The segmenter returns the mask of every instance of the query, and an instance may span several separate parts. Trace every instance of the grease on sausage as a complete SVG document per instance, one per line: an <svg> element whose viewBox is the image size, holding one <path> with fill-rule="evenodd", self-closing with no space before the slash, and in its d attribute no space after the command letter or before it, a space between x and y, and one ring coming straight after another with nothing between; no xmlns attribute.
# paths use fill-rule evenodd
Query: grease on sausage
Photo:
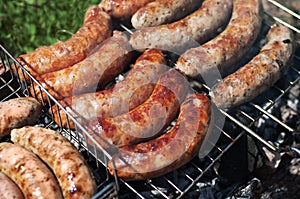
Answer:
<svg viewBox="0 0 300 199"><path fill-rule="evenodd" d="M108 166L109 172L112 174L116 173L118 177L128 180L139 180L157 177L165 174L178 168L186 163L196 156L201 146L208 129L211 115L210 100L203 94L196 93L194 94L190 94L181 105L180 112L176 124L168 131L166 133L155 139L135 145L121 147L118 153L114 155Z"/></svg>

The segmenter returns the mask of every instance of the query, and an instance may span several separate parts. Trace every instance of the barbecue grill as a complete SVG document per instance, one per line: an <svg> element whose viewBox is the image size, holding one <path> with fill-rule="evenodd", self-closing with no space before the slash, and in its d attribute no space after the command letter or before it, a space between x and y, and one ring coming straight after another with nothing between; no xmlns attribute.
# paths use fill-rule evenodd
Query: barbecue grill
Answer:
<svg viewBox="0 0 300 199"><path fill-rule="evenodd" d="M0 100L4 101L13 98L30 95L29 86L37 86L41 93L46 93L47 98L41 98L44 106L50 108L53 104L63 110L67 116L67 122L73 121L76 126L75 130L68 128L60 128L59 124L55 123L52 116L53 110L45 109L37 125L53 129L59 132L72 142L85 157L96 179L98 192L93 198L226 198L240 198L248 198L252 194L246 192L259 182L253 177L252 171L263 165L268 161L272 163L273 168L277 168L282 153L292 153L300 156L300 149L296 148L300 141L300 52L298 48L294 54L293 61L286 74L273 86L264 93L248 103L226 111L213 107L214 115L223 118L225 122L215 122L209 131L213 135L220 135L207 137L205 143L209 151L205 151L184 166L172 172L160 177L143 181L133 182L128 182L107 173L106 166L108 161L111 157L89 134L88 129L79 122L80 116L73 116L53 97L45 90L37 80L30 75L4 47L0 44L0 93ZM266 29L275 21L284 24L293 30L296 35L300 33L299 29L291 24L266 12L264 23ZM300 21L299 15L275 1L269 0L267 4L272 4ZM263 29L257 41L246 57L250 57L259 50L260 41L263 40L266 33ZM13 74L13 68L21 68L23 73L18 75L28 75L31 80L27 83L20 81L20 77ZM191 80L194 89L203 92L208 92L209 88L205 85ZM9 141L9 136L0 139L0 141ZM126 30L126 26L121 25Z"/></svg>

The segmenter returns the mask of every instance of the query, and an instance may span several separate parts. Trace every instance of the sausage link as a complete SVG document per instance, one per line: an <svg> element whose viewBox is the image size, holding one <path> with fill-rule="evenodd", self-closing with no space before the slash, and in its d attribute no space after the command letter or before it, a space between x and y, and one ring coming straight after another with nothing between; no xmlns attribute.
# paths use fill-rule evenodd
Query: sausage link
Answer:
<svg viewBox="0 0 300 199"><path fill-rule="evenodd" d="M25 198L38 199L63 199L59 185L57 183L55 178L51 172L45 164L33 153L18 145L6 142L2 142L0 145L0 171L7 175L19 186L23 193Z"/></svg>
<svg viewBox="0 0 300 199"><path fill-rule="evenodd" d="M71 66L81 61L86 58L97 45L112 35L112 24L110 16L99 8L98 6L92 6L87 9L83 25L71 38L65 41L61 41L49 46L42 46L38 48L32 52L18 56L18 61L35 77L46 73L55 71L63 69ZM20 68L18 71L21 79L29 80L29 77L26 75L24 76Z"/></svg>
<svg viewBox="0 0 300 199"><path fill-rule="evenodd" d="M231 65L239 60L250 48L256 39L260 30L262 19L262 9L260 0L234 0L232 16L229 23L223 32L213 39L206 43L198 47L187 50L178 60L175 67L188 76L198 78L200 75L204 78L208 78L214 79L213 75L217 75L232 71ZM206 81L211 81L210 79Z"/></svg>
<svg viewBox="0 0 300 199"><path fill-rule="evenodd" d="M11 133L11 138L14 143L20 145L38 155L53 171L58 181L63 193L64 199L90 199L96 191L96 186L95 182L85 161L83 157L73 145L64 137L58 133L50 129L39 127L28 127L30 126L18 129L14 129Z"/></svg>
<svg viewBox="0 0 300 199"><path fill-rule="evenodd" d="M211 114L211 108L209 99L203 94L196 93L194 94L190 94L181 105L180 112L176 124L168 131L166 133L155 139L135 145L127 146L120 148L118 153L114 155L108 165L109 172L113 175L115 170L118 177L128 180L139 180L158 177L178 168L186 163L196 156L201 146L209 126Z"/></svg>
<svg viewBox="0 0 300 199"><path fill-rule="evenodd" d="M106 85L110 81L112 81L114 77L123 71L129 64L131 60L131 47L125 34L119 31L114 31L114 35L110 38L106 40L104 44L100 46L98 50L82 61L68 68L45 74L37 78L43 87L47 89L49 93L57 99L94 91L99 87ZM46 93L41 91L37 86L35 86L30 89L32 95L38 97L38 100L42 95L45 100L46 98Z"/></svg>
<svg viewBox="0 0 300 199"><path fill-rule="evenodd" d="M232 74L228 76L214 86L211 91L212 99L217 106L225 109L234 107L243 103L248 102L263 92L277 81L287 69L288 64L292 57L294 49L292 32L286 27L282 25L273 25L267 35L267 42L256 56L247 64Z"/></svg>
<svg viewBox="0 0 300 199"><path fill-rule="evenodd" d="M167 0L156 0L156 1L148 3L148 4L141 8L132 16L131 21L133 27L137 29L140 29L146 27L151 27L156 26L175 21L183 17L192 12L201 4L202 0L175 0L171 1Z"/></svg>
<svg viewBox="0 0 300 199"><path fill-rule="evenodd" d="M232 8L232 0L204 0L200 8L191 14L180 20L169 24L165 24L160 26L150 27L143 28L136 31L131 35L130 42L134 49L141 50L148 48L155 48L169 51L179 53L184 52L184 50L188 49L192 46L197 46L211 38L218 30L221 27L229 20Z"/></svg>
<svg viewBox="0 0 300 199"><path fill-rule="evenodd" d="M179 106L185 97L188 90L188 82L185 77L175 69L171 69L162 74L157 83L152 94L144 103L127 113L122 114L115 117L103 118L98 118L90 120L86 125L92 130L90 133L97 142L101 144L104 148L108 147L109 148L103 140L118 146L133 144L139 141L155 136L175 118L179 110Z"/></svg>
<svg viewBox="0 0 300 199"><path fill-rule="evenodd" d="M12 129L15 128L21 127L25 125L31 125L35 123L39 118L41 114L42 110L42 106L41 105L35 98L29 97L19 97L21 98L16 98L8 100L9 101L0 102L0 137L9 134Z"/></svg>
<svg viewBox="0 0 300 199"><path fill-rule="evenodd" d="M167 70L167 66L165 64L164 56L160 50L150 49L144 52L136 61L133 67L123 81L116 83L113 87L93 93L88 93L63 99L59 102L66 108L70 108L70 113L74 113L75 118L78 113L84 118L89 119L95 117L113 117L131 110L139 105L149 98L154 88L160 74ZM67 128L76 128L73 122L68 120L66 115L63 110L57 108L57 106L53 106L50 112L53 113L54 119L60 126Z"/></svg>
<svg viewBox="0 0 300 199"><path fill-rule="evenodd" d="M116 18L126 19L131 17L138 9L144 6L148 3L153 1L155 0L102 0L98 7L100 7L109 14L113 17Z"/></svg>
<svg viewBox="0 0 300 199"><path fill-rule="evenodd" d="M24 198L23 194L19 188L8 176L1 172L0 173L0 199L24 199Z"/></svg>

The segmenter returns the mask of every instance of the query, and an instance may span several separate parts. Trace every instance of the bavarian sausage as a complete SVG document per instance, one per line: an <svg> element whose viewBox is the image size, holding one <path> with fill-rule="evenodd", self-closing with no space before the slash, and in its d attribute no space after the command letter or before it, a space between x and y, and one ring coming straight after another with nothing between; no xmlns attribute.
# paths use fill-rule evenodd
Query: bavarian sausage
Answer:
<svg viewBox="0 0 300 199"><path fill-rule="evenodd" d="M69 67L81 61L86 58L97 45L106 39L111 36L112 30L112 24L110 16L99 8L98 6L92 6L87 9L84 20L83 26L69 39L65 41L61 41L54 44L50 46L43 46L38 48L34 51L27 54L19 55L18 61L35 77L50 72L56 71L65 68ZM24 77L27 81L29 77L26 75L24 76L21 69L18 70L20 79L24 79Z"/></svg>
<svg viewBox="0 0 300 199"><path fill-rule="evenodd" d="M211 92L212 99L217 106L224 109L231 108L251 100L260 94L276 82L283 74L285 72L292 57L294 49L292 33L290 29L282 25L273 25L267 35L267 43L262 48L259 54L253 58L250 62L232 74L226 77L215 85L212 89Z"/></svg>
<svg viewBox="0 0 300 199"><path fill-rule="evenodd" d="M24 197L21 191L17 185L6 175L4 173L0 172L0 199L24 199Z"/></svg>
<svg viewBox="0 0 300 199"><path fill-rule="evenodd" d="M175 69L170 69L161 75L150 97L143 103L134 109L128 112L115 117L91 119L87 124L87 125L91 130L90 134L95 140L105 148L110 148L102 139L116 146L130 145L142 140L148 139L156 135L176 117L179 110L180 103L183 101L188 90L188 82L186 78Z"/></svg>
<svg viewBox="0 0 300 199"><path fill-rule="evenodd" d="M129 18L140 8L144 6L148 3L155 0L102 0L99 6L102 9L113 17L116 18L125 19Z"/></svg>
<svg viewBox="0 0 300 199"><path fill-rule="evenodd" d="M148 3L148 4L141 8L132 16L131 21L133 27L137 29L140 29L144 27L149 27L156 26L175 21L183 17L192 12L199 6L202 1L203 0L175 0L171 1L167 0L156 0L156 1Z"/></svg>
<svg viewBox="0 0 300 199"><path fill-rule="evenodd" d="M211 114L211 108L209 99L203 94L195 93L189 95L181 105L180 112L176 124L168 131L166 133L155 139L135 145L121 147L118 152L112 158L108 165L109 172L112 174L116 173L118 177L128 180L139 180L158 177L178 168L192 159L198 152L206 134L209 126Z"/></svg>
<svg viewBox="0 0 300 199"><path fill-rule="evenodd" d="M105 41L99 48L97 51L82 61L68 68L45 74L37 78L43 87L47 89L50 94L57 99L94 91L96 91L98 87L104 86L127 67L131 60L131 47L125 34L119 31L114 31L113 36ZM30 88L31 93L39 99L42 94L45 100L46 95L43 91L41 94L38 85Z"/></svg>
<svg viewBox="0 0 300 199"><path fill-rule="evenodd" d="M23 193L25 198L38 199L62 199L63 197L59 186L55 178L51 172L45 164L33 153L18 145L6 142L2 142L0 145L0 171L7 175L19 186Z"/></svg>
<svg viewBox="0 0 300 199"><path fill-rule="evenodd" d="M147 48L156 48L177 53L185 52L184 50L188 49L192 46L197 46L211 38L218 30L221 27L229 20L232 8L232 0L204 0L200 8L191 14L180 20L172 23L159 26L142 28L136 31L131 35L130 42L134 49L141 51Z"/></svg>
<svg viewBox="0 0 300 199"><path fill-rule="evenodd" d="M96 185L94 180L86 163L83 157L73 145L64 137L55 131L48 129L40 127L31 127L27 126L19 129L12 130L11 134L11 138L14 143L19 145L31 151L39 156L52 170L57 178L57 179L62 190L63 195L65 199L81 198L82 199L90 199L95 193L96 189Z"/></svg>
<svg viewBox="0 0 300 199"><path fill-rule="evenodd" d="M31 97L21 97L19 98L14 98L6 101L0 102L0 137L9 134L10 132L13 128L17 128L26 125L31 125L35 123L39 118L41 114L42 110L42 106L41 105L35 98Z"/></svg>
<svg viewBox="0 0 300 199"><path fill-rule="evenodd" d="M89 119L95 117L112 117L129 111L141 104L150 96L161 73L167 70L167 66L165 64L164 56L160 50L150 49L144 52L136 61L133 67L129 72L125 79L119 82L105 90L103 90L93 93L88 93L63 99L59 102L66 108L70 108L70 112L74 117L78 114L85 119ZM68 128L75 128L73 121L68 121L67 117L64 111L55 106L49 112L53 113L54 120L63 127Z"/></svg>
<svg viewBox="0 0 300 199"><path fill-rule="evenodd" d="M210 87L216 76L232 70L230 67L233 63L238 61L250 48L256 39L260 30L262 19L262 9L260 0L234 0L232 16L229 23L223 32L213 39L206 43L198 47L192 48L186 51L178 60L175 67L188 76L195 78L202 77Z"/></svg>

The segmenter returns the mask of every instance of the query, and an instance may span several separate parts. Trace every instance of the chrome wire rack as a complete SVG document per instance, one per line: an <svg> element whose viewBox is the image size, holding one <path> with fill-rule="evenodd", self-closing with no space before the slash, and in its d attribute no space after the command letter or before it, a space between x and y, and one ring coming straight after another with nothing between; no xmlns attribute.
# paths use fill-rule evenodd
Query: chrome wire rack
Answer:
<svg viewBox="0 0 300 199"><path fill-rule="evenodd" d="M267 91L249 103L240 106L231 110L226 111L213 107L213 113L215 118L220 115L225 121L219 121L215 120L209 131L210 132L205 141L206 148L211 149L208 151L200 151L199 156L180 168L163 176L143 181L129 182L120 179L116 176L111 176L106 169L107 163L111 158L110 154L103 149L89 134L87 129L79 122L77 117L73 117L61 104L44 89L38 81L30 75L4 47L0 45L0 100L3 101L13 98L30 95L29 87L35 84L40 90L41 95L46 92L47 99L42 99L45 108L43 112L43 116L37 124L45 127L54 129L70 140L82 153L87 160L95 177L98 187L98 193L92 198L171 198L198 197L199 192L194 192L202 187L203 183L210 179L222 176L217 170L222 165L227 153L236 145L247 153L247 148L242 147L245 143L244 138L248 135L259 143L276 153L287 149L267 138L260 129L263 123L267 121L272 121L275 126L288 134L296 134L300 132L300 124L283 119L282 115L274 114L274 109L280 109L282 103L287 101L287 99L296 100L300 98L296 90L300 87L300 52L298 48L295 54L293 63L290 67L286 75ZM60 128L58 124L54 122L53 115L52 104L64 111L67 116L68 123L73 122L76 126L75 130L68 128ZM267 27L275 21L284 24L293 30L295 34L299 34L300 30L296 27L280 18L266 12L264 25ZM300 16L296 13L275 1L269 0L267 2L274 5L300 21ZM300 104L298 108L292 103L285 103L285 107L296 117L300 120ZM27 83L20 81L21 78L13 73L13 68L19 68L23 71L23 75L28 75L31 81ZM202 91L207 92L205 85L200 85L198 89ZM262 32L259 39L263 39L264 35ZM0 140L9 140L9 136ZM232 170L236 171L233 165ZM258 48L257 45L252 48Z"/></svg>

